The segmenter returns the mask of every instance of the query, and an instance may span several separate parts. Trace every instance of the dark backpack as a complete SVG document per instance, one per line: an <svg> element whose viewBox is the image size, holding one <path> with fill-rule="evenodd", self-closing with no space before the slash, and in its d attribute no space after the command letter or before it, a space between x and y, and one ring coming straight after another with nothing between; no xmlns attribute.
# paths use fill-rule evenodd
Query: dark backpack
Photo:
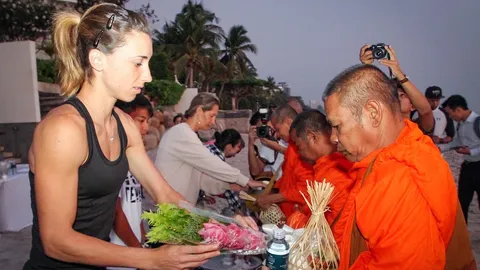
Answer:
<svg viewBox="0 0 480 270"><path fill-rule="evenodd" d="M480 138L480 116L477 116L474 121L473 125L474 131L478 138Z"/></svg>

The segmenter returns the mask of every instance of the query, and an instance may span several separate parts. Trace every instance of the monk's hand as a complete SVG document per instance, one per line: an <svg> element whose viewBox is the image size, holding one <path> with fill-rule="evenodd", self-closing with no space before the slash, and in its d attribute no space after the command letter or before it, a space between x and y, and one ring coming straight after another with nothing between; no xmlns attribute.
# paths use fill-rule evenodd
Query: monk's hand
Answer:
<svg viewBox="0 0 480 270"><path fill-rule="evenodd" d="M259 206L259 207L263 209L267 209L268 207L274 203L274 201L272 197L272 195L261 195L259 196L258 196L255 202L255 204Z"/></svg>
<svg viewBox="0 0 480 270"><path fill-rule="evenodd" d="M460 147L456 149L456 152L460 154L468 155L472 154L471 153L468 147L464 146L462 147Z"/></svg>
<svg viewBox="0 0 480 270"><path fill-rule="evenodd" d="M266 187L266 184L261 181L257 181L253 180L250 179L247 184L250 188L253 188Z"/></svg>
<svg viewBox="0 0 480 270"><path fill-rule="evenodd" d="M252 228L253 230L257 231L259 230L258 226L254 220L250 217L248 216L236 215L233 217L241 226L246 227Z"/></svg>
<svg viewBox="0 0 480 270"><path fill-rule="evenodd" d="M396 54L393 48L389 45L384 47L390 55L390 59L380 59L379 62L385 66L390 68L392 72L393 76L399 80L401 80L405 79L405 75L401 69L397 59Z"/></svg>
<svg viewBox="0 0 480 270"><path fill-rule="evenodd" d="M360 48L359 58L362 64L373 64L374 61L373 54L372 50L367 50L370 46L371 45L367 44Z"/></svg>

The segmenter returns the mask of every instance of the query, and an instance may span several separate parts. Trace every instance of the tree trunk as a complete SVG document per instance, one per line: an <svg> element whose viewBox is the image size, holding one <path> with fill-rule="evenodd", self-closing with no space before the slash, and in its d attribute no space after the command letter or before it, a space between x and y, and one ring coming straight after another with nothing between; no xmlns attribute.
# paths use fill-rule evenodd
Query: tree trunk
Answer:
<svg viewBox="0 0 480 270"><path fill-rule="evenodd" d="M237 97L233 95L232 98L232 110L235 111L237 110Z"/></svg>
<svg viewBox="0 0 480 270"><path fill-rule="evenodd" d="M189 80L188 87L191 88L195 87L194 86L194 79L193 75L194 71L193 69L193 65L188 67L188 71L189 75L188 74Z"/></svg>
<svg viewBox="0 0 480 270"><path fill-rule="evenodd" d="M223 92L225 84L226 83L222 82L221 88L220 88L218 97L221 101L221 99Z"/></svg>

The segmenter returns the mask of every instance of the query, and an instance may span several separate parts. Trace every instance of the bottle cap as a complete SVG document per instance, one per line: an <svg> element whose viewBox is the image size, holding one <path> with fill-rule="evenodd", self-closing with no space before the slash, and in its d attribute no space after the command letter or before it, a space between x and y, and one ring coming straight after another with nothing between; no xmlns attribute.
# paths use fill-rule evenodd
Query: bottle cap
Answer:
<svg viewBox="0 0 480 270"><path fill-rule="evenodd" d="M277 228L278 229L274 229L273 233L273 237L276 239L284 239L285 237L285 231L283 229Z"/></svg>

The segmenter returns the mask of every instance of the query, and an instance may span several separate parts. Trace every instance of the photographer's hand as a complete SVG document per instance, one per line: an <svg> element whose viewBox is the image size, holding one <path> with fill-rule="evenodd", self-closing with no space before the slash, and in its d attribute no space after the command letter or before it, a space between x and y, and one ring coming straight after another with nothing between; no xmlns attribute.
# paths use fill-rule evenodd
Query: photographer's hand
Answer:
<svg viewBox="0 0 480 270"><path fill-rule="evenodd" d="M401 69L397 59L396 54L393 48L389 45L384 47L388 52L390 55L390 60L388 59L380 59L379 62L385 66L390 68L392 72L393 76L399 80L401 80L405 79L405 75Z"/></svg>
<svg viewBox="0 0 480 270"><path fill-rule="evenodd" d="M371 45L367 44L360 49L359 58L361 62L361 63L366 64L373 64L374 61L372 52L371 50L367 50L370 46Z"/></svg>
<svg viewBox="0 0 480 270"><path fill-rule="evenodd" d="M255 142L258 138L256 133L257 131L257 127L255 126L250 126L248 136L249 142L247 142L251 145L254 145Z"/></svg>

